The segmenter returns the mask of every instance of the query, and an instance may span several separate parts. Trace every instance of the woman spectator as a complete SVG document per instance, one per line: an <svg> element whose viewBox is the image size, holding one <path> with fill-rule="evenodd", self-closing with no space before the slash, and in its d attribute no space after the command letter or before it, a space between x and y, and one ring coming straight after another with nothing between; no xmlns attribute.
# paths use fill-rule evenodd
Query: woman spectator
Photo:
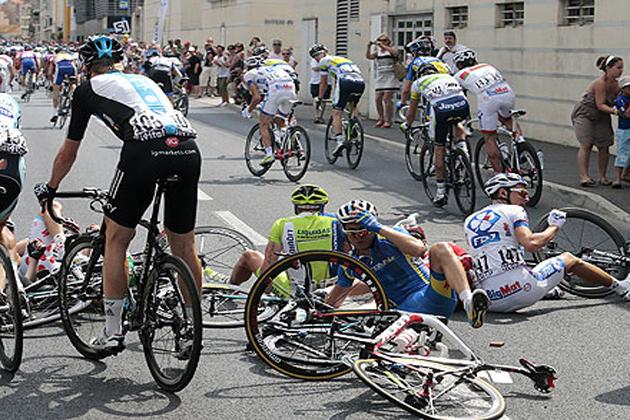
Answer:
<svg viewBox="0 0 630 420"><path fill-rule="evenodd" d="M602 70L603 74L589 85L581 100L574 108L571 117L577 138L580 144L577 158L579 171L580 185L584 187L590 187L596 185L595 181L589 176L589 166L590 154L593 146L597 146L598 152L599 185L610 185L611 181L607 177L607 169L609 158L609 147L613 144L614 136L610 115L618 113L616 109L612 106L616 97L620 90L617 80L623 72L623 62L622 58L615 56L598 57L596 64L597 68Z"/></svg>
<svg viewBox="0 0 630 420"><path fill-rule="evenodd" d="M229 97L227 87L230 74L230 67L231 57L229 51L225 51L223 45L217 45L216 50L217 54L214 63L217 67L217 86L218 92L222 99L222 101L218 106L227 106L229 103Z"/></svg>
<svg viewBox="0 0 630 420"><path fill-rule="evenodd" d="M201 98L200 76L202 71L202 59L197 51L196 46L189 47L189 54L187 62L186 72L189 78L189 82L191 86L191 94L197 98Z"/></svg>
<svg viewBox="0 0 630 420"><path fill-rule="evenodd" d="M399 88L399 81L394 72L394 64L398 56L398 50L392 46L391 39L384 33L379 35L376 41L370 41L367 47L366 58L370 60L376 60L376 75L375 79L376 101L376 106L378 114L378 118L375 127L390 128L393 114L393 105L392 101L393 95Z"/></svg>

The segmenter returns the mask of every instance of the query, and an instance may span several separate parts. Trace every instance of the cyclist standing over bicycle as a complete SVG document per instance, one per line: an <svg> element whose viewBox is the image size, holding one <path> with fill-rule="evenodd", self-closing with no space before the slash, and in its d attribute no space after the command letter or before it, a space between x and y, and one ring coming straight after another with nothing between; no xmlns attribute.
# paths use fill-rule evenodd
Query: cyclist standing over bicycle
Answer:
<svg viewBox="0 0 630 420"><path fill-rule="evenodd" d="M475 268L478 280L492 302L489 310L497 312L512 312L532 305L543 298L547 293L557 286L568 272L590 283L609 287L626 301L630 301L630 274L622 281L617 280L596 266L586 262L568 252L541 262L532 269L528 267L524 259L524 251L535 252L552 241L566 220L566 213L555 209L550 212L548 218L549 227L542 232L534 233L529 228L528 216L524 208L528 201L527 181L518 174L500 173L488 180L484 186L485 193L492 199L492 204L468 217L465 222L465 231L469 250L475 261Z"/></svg>
<svg viewBox="0 0 630 420"><path fill-rule="evenodd" d="M182 77L182 73L178 69L175 63L170 58L162 56L162 55L158 49L154 49L147 52L146 75L161 87L162 91L170 98L173 94L173 77L180 78Z"/></svg>
<svg viewBox="0 0 630 420"><path fill-rule="evenodd" d="M282 117L287 117L291 110L292 104L297 98L292 77L280 67L274 66L263 66L263 56L252 56L244 60L247 72L243 75L243 79L247 86L252 98L248 106L243 108L242 113L243 118L251 118L252 111L261 103L259 119L261 137L265 150L265 156L259 163L260 167L272 164L274 160L272 142L269 129L272 120L276 114Z"/></svg>
<svg viewBox="0 0 630 420"><path fill-rule="evenodd" d="M13 59L8 55L8 51L6 47L0 46L0 76L1 80L0 87L0 93L8 93L12 83L14 76Z"/></svg>
<svg viewBox="0 0 630 420"><path fill-rule="evenodd" d="M480 131L484 138L487 152L495 173L502 172L501 155L497 145L497 130L499 121L512 131L513 123L509 113L514 107L515 95L511 88L497 69L489 64L478 63L475 51L471 49L466 49L456 53L453 59L459 71L454 76L465 90L470 91L477 96L478 104L478 113ZM522 136L520 128L517 123L516 128L521 138Z"/></svg>
<svg viewBox="0 0 630 420"><path fill-rule="evenodd" d="M337 144L333 152L333 156L340 156L346 146L345 139L342 127L342 118L344 110L349 102L354 103L355 112L358 112L358 104L365 89L365 82L357 65L347 58L339 56L330 56L326 47L321 44L315 44L309 50L309 55L319 63L320 75L320 82L318 99L323 98L328 88L328 77L332 77L335 82L333 89L332 106L332 126Z"/></svg>
<svg viewBox="0 0 630 420"><path fill-rule="evenodd" d="M35 185L35 193L41 204L53 199L60 183L72 168L91 116L96 115L124 142L116 172L110 188L108 202L104 208L106 233L104 258L103 303L105 311L105 325L101 333L90 341L90 345L95 349L109 351L113 354L124 349L124 336L120 334L123 303L129 280L126 253L140 219L152 200L157 180L174 175L179 176L179 183L165 191L164 222L170 248L173 254L183 259L190 268L198 287L201 283L201 267L195 252L193 230L195 223L197 203L197 186L200 173L201 155L194 140L196 132L185 118L173 108L167 97L153 81L141 75L127 74L114 70L113 66L123 59L123 48L117 40L105 35L95 35L82 45L79 51L89 74L88 80L75 89L72 107L71 119L67 137L57 153L49 182ZM180 348L189 349L192 345L192 338L182 336ZM187 305L186 310L192 318L192 308Z"/></svg>
<svg viewBox="0 0 630 420"><path fill-rule="evenodd" d="M445 148L450 126L457 123L452 120L462 120L469 117L469 105L461 87L455 78L447 74L437 74L438 70L433 63L426 63L417 70L411 90L411 100L406 121L401 124L401 130L407 131L415 119L418 103L423 98L430 108L431 125L435 134L435 165L437 190L433 202L435 206L440 207L446 205L445 172L444 162ZM465 136L461 132L462 136L452 139L458 147L466 149Z"/></svg>
<svg viewBox="0 0 630 420"><path fill-rule="evenodd" d="M23 100L26 97L27 93L33 86L26 86L30 79L31 84L34 82L35 78L39 71L38 61L36 56L32 49L31 45L28 44L24 46L24 51L19 55L18 62L18 67L22 70L20 71L21 79L21 83L27 91L21 97ZM31 76L28 74L31 73Z"/></svg>
<svg viewBox="0 0 630 420"><path fill-rule="evenodd" d="M72 55L68 53L68 51L63 48L57 48L55 51L56 54L52 60L48 70L52 76L53 88L52 98L54 113L50 120L51 123L55 123L58 117L61 87L66 78L75 77L77 73L76 65Z"/></svg>

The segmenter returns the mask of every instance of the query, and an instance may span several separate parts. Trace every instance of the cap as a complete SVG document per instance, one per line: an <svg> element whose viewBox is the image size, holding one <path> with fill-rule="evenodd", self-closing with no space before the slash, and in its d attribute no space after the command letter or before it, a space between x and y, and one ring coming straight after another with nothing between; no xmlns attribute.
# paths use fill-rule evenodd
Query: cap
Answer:
<svg viewBox="0 0 630 420"><path fill-rule="evenodd" d="M624 76L623 76L618 79L618 82L621 88L625 88L624 87L630 86L630 76L628 75Z"/></svg>

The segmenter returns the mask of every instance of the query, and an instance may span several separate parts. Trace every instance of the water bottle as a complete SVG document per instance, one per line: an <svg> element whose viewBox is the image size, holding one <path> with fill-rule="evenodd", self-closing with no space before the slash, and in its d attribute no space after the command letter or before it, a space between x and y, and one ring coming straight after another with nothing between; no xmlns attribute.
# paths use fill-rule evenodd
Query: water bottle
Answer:
<svg viewBox="0 0 630 420"><path fill-rule="evenodd" d="M418 338L418 334L414 330L410 329L405 329L399 334L391 341L393 345L393 351L398 353L405 352L406 349L414 343L415 343Z"/></svg>
<svg viewBox="0 0 630 420"><path fill-rule="evenodd" d="M305 310L301 308L297 308L295 312L295 321L300 324L305 322L307 318L307 313Z"/></svg>
<svg viewBox="0 0 630 420"><path fill-rule="evenodd" d="M129 269L129 287L133 287L137 285L137 278L135 270L135 265L132 257L129 253L127 256L128 267Z"/></svg>
<svg viewBox="0 0 630 420"><path fill-rule="evenodd" d="M540 164L541 170L544 169L544 154L542 150L540 149L538 149L537 152L536 151Z"/></svg>
<svg viewBox="0 0 630 420"><path fill-rule="evenodd" d="M130 290L128 290L125 297L123 302L123 306L124 310L128 312L132 312L135 310L136 306L136 302L134 297Z"/></svg>

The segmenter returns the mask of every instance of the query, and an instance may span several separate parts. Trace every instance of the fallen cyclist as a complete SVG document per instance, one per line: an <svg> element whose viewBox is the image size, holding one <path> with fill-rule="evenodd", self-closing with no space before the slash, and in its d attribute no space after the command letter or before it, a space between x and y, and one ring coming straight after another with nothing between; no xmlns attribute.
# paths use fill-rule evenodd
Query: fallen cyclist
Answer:
<svg viewBox="0 0 630 420"><path fill-rule="evenodd" d="M511 312L533 305L558 285L568 272L590 283L611 288L614 292L626 301L630 301L630 274L622 281L616 279L598 267L584 261L568 252L541 262L533 268L529 268L524 259L524 251L535 252L552 241L566 220L566 213L553 209L548 216L548 228L541 232L533 233L529 227L528 216L524 208L528 201L527 181L517 174L506 173L496 175L487 181L484 187L485 192L492 200L492 204L468 217L465 222L465 231L469 250L475 261L475 268L481 287L485 290L491 301L490 310L496 312Z"/></svg>
<svg viewBox="0 0 630 420"><path fill-rule="evenodd" d="M338 209L337 216L352 247L351 254L368 265L372 269L383 286L387 297L395 303L397 310L450 317L456 309L458 296L462 302L470 323L475 329L482 326L489 303L489 299L484 291L479 289L471 291L464 269L452 247L442 241L427 247L423 241L409 234L404 228L398 227L392 228L383 225L379 222L377 209L372 203L362 200L352 200ZM327 303L334 306L339 306L352 289L354 275L340 267L337 282L326 298Z"/></svg>

